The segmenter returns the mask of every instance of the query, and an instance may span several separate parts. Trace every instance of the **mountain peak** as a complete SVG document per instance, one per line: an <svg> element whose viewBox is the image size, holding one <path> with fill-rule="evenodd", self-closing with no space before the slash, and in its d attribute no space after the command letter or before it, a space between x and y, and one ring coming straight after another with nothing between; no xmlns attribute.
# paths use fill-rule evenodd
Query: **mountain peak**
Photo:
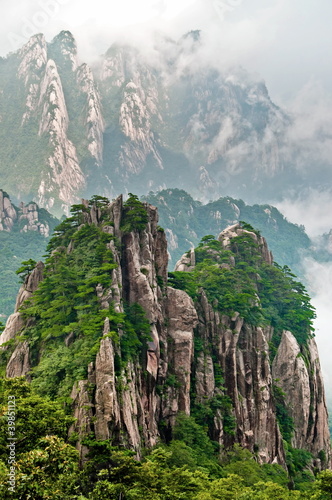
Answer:
<svg viewBox="0 0 332 500"><path fill-rule="evenodd" d="M196 43L197 41L198 43L201 39L201 30L191 30L184 35L182 36L181 40L191 40Z"/></svg>
<svg viewBox="0 0 332 500"><path fill-rule="evenodd" d="M72 46L76 48L76 41L73 35L70 31L66 30L63 30L57 34L53 39L51 43L56 43L61 42L61 43L65 42Z"/></svg>
<svg viewBox="0 0 332 500"><path fill-rule="evenodd" d="M78 66L77 55L77 45L76 41L74 37L70 31L63 30L57 35L53 39L50 45L50 51L53 58L57 59L57 57L63 59L63 64L69 67L72 71L76 70Z"/></svg>

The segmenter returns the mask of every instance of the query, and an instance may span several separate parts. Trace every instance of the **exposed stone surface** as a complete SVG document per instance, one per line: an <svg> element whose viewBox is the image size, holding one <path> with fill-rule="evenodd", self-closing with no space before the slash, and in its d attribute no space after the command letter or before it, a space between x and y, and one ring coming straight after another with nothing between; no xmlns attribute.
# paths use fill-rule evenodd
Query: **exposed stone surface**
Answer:
<svg viewBox="0 0 332 500"><path fill-rule="evenodd" d="M58 66L52 58L53 53L59 59L61 70L76 72L77 68L77 50L76 43L70 32L63 31L53 40L51 44L47 44L43 35L36 35L31 38L18 53L19 63L17 73L18 78L23 82L25 90L25 107L22 117L21 126L24 127L28 122L33 120L40 125L38 135L42 138L46 136L49 140L49 157L44 159L49 168L44 167L38 179L39 184L38 197L35 190L33 194L39 205L49 209L62 203L64 209L78 200L77 194L85 185L85 179L80 167L75 146L68 136L69 117L61 79ZM95 138L99 140L99 149L103 145L96 131L96 127L92 125L93 116L92 103L93 98L92 93L88 91L87 100L87 115L86 124L88 128L87 133L88 149L98 153L93 143ZM89 86L88 74L85 86ZM80 85L82 80L78 79Z"/></svg>
<svg viewBox="0 0 332 500"><path fill-rule="evenodd" d="M45 68L47 61L47 44L44 36L40 34L32 37L30 39L19 52L21 60L18 70L18 77L23 80L27 91L25 109L21 124L25 125L29 120L37 108L40 95L41 72Z"/></svg>
<svg viewBox="0 0 332 500"><path fill-rule="evenodd" d="M317 348L315 341L311 339L306 346L300 347L292 333L285 331L273 363L273 376L279 386L285 394L285 398L290 414L294 421L294 436L292 442L293 447L307 449L316 457L321 450L329 450L330 433L329 433L323 381ZM327 459L331 459L329 453Z"/></svg>
<svg viewBox="0 0 332 500"><path fill-rule="evenodd" d="M193 359L193 343L194 339L193 330L198 321L197 313L191 299L185 292L168 287L167 302L167 307L166 312L169 323L167 331L171 341L169 344L169 363L176 378L177 383L179 387L178 403L176 408L171 408L177 413L180 411L190 415L190 410L191 367Z"/></svg>
<svg viewBox="0 0 332 500"><path fill-rule="evenodd" d="M53 46L55 46L57 50L61 55L62 65L69 67L72 72L76 71L78 64L77 50L77 46L76 41L71 33L71 32L63 30L52 40L51 47L51 51Z"/></svg>
<svg viewBox="0 0 332 500"><path fill-rule="evenodd" d="M149 103L142 87L131 81L126 86L122 104L120 110L119 122L122 133L130 140L124 144L119 156L121 165L130 173L139 173L145 165L148 157L152 158L156 165L161 169L163 168L162 162L151 127L151 112L149 108Z"/></svg>
<svg viewBox="0 0 332 500"><path fill-rule="evenodd" d="M222 244L224 248L228 248L232 239L237 236L250 235L259 246L262 256L266 263L272 265L273 261L273 255L269 250L265 238L256 234L256 233L246 230L242 228L240 223L237 223L227 228L223 231L219 235L218 239Z"/></svg>
<svg viewBox="0 0 332 500"><path fill-rule="evenodd" d="M182 256L176 264L175 267L174 271L190 272L194 269L195 265L195 254L194 249L191 249L191 250Z"/></svg>
<svg viewBox="0 0 332 500"><path fill-rule="evenodd" d="M105 126L102 114L101 101L100 96L95 84L94 77L90 68L86 64L82 64L77 71L77 81L80 89L86 96L85 118L86 128L86 132L88 140L88 149L91 155L95 159L98 166L101 166L103 161L103 134Z"/></svg>
<svg viewBox="0 0 332 500"><path fill-rule="evenodd" d="M38 205L34 203L30 203L26 206L22 201L18 208L12 204L7 194L0 189L0 231L11 231L15 225L19 225L21 232L33 231L38 232L47 238L50 232L50 228L48 222L41 219Z"/></svg>
<svg viewBox="0 0 332 500"><path fill-rule="evenodd" d="M62 31L48 44L42 34L35 35L17 52L8 56L9 63L4 65L4 80L9 82L0 89L3 100L17 98L18 130L10 137L13 144L17 143L19 160L16 167L22 179L27 170L24 164L24 150L26 146L36 151L36 165L29 165L28 182L20 184L20 194L31 197L44 207L59 211L75 203L87 186L90 193L97 188L109 197L122 190L130 190L135 182L136 191L158 190L169 185L170 179L177 178L178 187L194 190L201 196L219 195L225 183L246 186L262 191L270 176L280 174L289 160L284 157L283 148L289 121L287 115L273 104L264 85L259 82L253 82L244 71L239 75L230 70L228 74L221 74L203 61L197 41L184 37L177 41L157 36L149 48L149 53L129 45L115 44L90 68L78 60L76 41L70 31ZM0 123L16 123L14 113L8 121L2 119ZM99 168L99 179L95 179L95 168ZM239 181L239 174L244 174L245 178ZM9 190L13 179L5 188ZM9 88L15 88L12 96Z"/></svg>
<svg viewBox="0 0 332 500"><path fill-rule="evenodd" d="M270 334L269 328L265 329L250 326L244 323L242 318L237 314L232 318L221 315L213 310L203 292L197 309L199 320L196 335L202 340L204 349L199 355L195 366L196 392L199 403L209 398L221 394L220 388L215 383L214 369L212 359L222 368L227 392L233 402L236 421L236 441L253 451L258 449L258 456L262 462L275 462L285 465L285 460L282 440L276 419L275 408L272 392L272 378L269 360L268 338ZM214 438L221 444L227 443L232 438L224 432L221 416L216 415L216 426Z"/></svg>
<svg viewBox="0 0 332 500"><path fill-rule="evenodd" d="M42 115L39 128L39 135L47 133L53 149L52 153L49 157L48 161L50 169L49 175L43 177L38 190L38 203L47 208L52 208L55 196L59 198L64 204L73 204L77 199L76 193L85 186L85 180L78 161L76 149L72 142L68 138L67 133L69 122L67 110L61 82L55 62L49 58L46 66L43 80L41 86L39 104L42 108Z"/></svg>
<svg viewBox="0 0 332 500"><path fill-rule="evenodd" d="M7 342L15 337L22 329L25 325L25 323L22 318L20 313L18 312L13 313L15 314L10 315L6 323L6 326L4 330L0 336L0 345L1 345Z"/></svg>
<svg viewBox="0 0 332 500"><path fill-rule="evenodd" d="M13 353L7 365L6 372L6 377L11 378L27 376L30 370L29 351L29 346L27 341L19 344Z"/></svg>
<svg viewBox="0 0 332 500"><path fill-rule="evenodd" d="M34 269L26 278L24 283L21 287L19 291L18 296L16 301L15 312L18 312L20 308L24 301L31 297L33 293L37 290L39 283L42 281L43 277L44 264L41 261L36 264L36 266Z"/></svg>
<svg viewBox="0 0 332 500"><path fill-rule="evenodd" d="M9 197L0 189L0 229L1 231L5 230L9 231L13 228L14 224L17 219L17 213L14 207L11 203Z"/></svg>

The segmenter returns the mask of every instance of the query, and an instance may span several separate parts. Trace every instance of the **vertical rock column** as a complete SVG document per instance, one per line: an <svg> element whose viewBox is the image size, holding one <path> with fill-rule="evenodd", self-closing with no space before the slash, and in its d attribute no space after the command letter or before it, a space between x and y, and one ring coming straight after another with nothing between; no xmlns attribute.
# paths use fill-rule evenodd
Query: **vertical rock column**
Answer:
<svg viewBox="0 0 332 500"><path fill-rule="evenodd" d="M328 417L325 399L324 388L317 347L314 340L310 339L305 346L300 346L291 332L284 331L276 356L273 362L273 377L284 393L285 401L288 411L294 422L294 432L291 445L295 448L305 449L312 453L314 457L325 457L325 466L331 463L330 435L328 425Z"/></svg>

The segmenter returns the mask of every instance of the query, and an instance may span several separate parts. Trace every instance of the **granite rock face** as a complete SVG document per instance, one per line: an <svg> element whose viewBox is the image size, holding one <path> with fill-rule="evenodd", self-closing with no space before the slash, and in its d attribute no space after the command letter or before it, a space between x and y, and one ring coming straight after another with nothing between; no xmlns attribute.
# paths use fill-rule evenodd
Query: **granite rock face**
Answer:
<svg viewBox="0 0 332 500"><path fill-rule="evenodd" d="M0 189L0 231L7 231L9 232L13 230L14 226L19 226L21 232L35 231L39 233L47 238L50 233L50 227L48 221L44 220L43 216L41 216L38 205L34 203L30 203L26 205L23 202L17 207L12 203L7 193Z"/></svg>
<svg viewBox="0 0 332 500"><path fill-rule="evenodd" d="M316 458L320 451L329 449L330 436L328 426L328 418L324 393L324 386L316 342L311 338L306 346L300 346L291 332L285 331L273 363L272 373L275 380L284 393L287 406L294 423L294 434L292 442L293 447L306 449L312 453Z"/></svg>
<svg viewBox="0 0 332 500"><path fill-rule="evenodd" d="M238 314L231 318L223 315L213 310L204 293L202 293L197 309L199 320L195 336L200 339L204 346L204 351L199 356L195 364L196 395L198 403L210 398L216 398L222 394L221 390L216 381L216 370L222 370L227 394L231 399L233 404L233 415L236 421L235 435L225 432L222 415L217 412L215 418L215 430L214 439L222 445L235 441L252 451L256 451L262 463L278 463L284 465L285 461L282 439L277 422L273 392L273 382L269 358L269 348L268 344L271 334L271 328L254 327L246 324Z"/></svg>
<svg viewBox="0 0 332 500"><path fill-rule="evenodd" d="M227 228L223 231L219 235L218 239L222 244L225 249L229 248L230 243L233 238L237 236L249 235L259 246L261 254L263 258L266 263L272 265L273 261L273 255L269 250L265 238L255 233L242 228L240 223L237 223Z"/></svg>
<svg viewBox="0 0 332 500"><path fill-rule="evenodd" d="M96 292L101 308L107 308L111 302L117 312L123 312L123 303L138 303L144 310L151 327L151 338L135 361L128 360L124 367L116 361L121 355L121 346L112 339L109 319L105 319L99 351L94 362L89 365L87 379L76 383L72 390L73 412L77 420L71 430L83 437L93 431L97 438L133 449L139 458L143 447L152 447L163 437L170 436L177 416L180 412L190 415L194 405L207 404L214 410L210 436L224 449L237 443L255 453L261 463L276 463L286 466L284 446L277 419L274 386L276 382L285 393L285 403L294 420L295 427L293 447L309 450L316 460L316 467L330 465L329 432L323 385L316 346L312 338L305 347L300 347L291 332L285 332L272 365L269 352L273 329L268 326L260 327L247 324L237 312L232 318L215 310L202 289L194 303L186 292L167 286L167 269L168 257L165 233L158 225L157 208L146 204L148 219L145 229L124 232L122 222L125 214L121 196L107 207L112 224L103 224L103 231L113 237L108 243L118 267L111 271L112 284L109 290L97 285ZM18 309L23 300L32 294L42 278L42 264L39 263L20 291L16 313L9 320L1 338L2 342L14 337L24 326ZM263 238L236 225L224 230L219 239L226 249L233 237L245 232L258 243L262 258L267 264L271 264L272 257ZM29 365L28 347L19 343L7 367L7 376L28 375ZM100 209L93 205L90 212L85 212L85 223L98 225L102 222ZM187 270L195 265L194 251L181 263ZM326 463L318 465L321 450L325 453ZM87 449L78 444L83 459Z"/></svg>

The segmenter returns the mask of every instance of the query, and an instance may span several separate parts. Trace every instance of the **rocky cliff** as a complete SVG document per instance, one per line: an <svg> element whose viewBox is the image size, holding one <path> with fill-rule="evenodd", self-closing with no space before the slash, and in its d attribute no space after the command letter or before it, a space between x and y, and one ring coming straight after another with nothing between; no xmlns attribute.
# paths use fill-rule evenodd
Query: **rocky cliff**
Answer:
<svg viewBox="0 0 332 500"><path fill-rule="evenodd" d="M22 232L32 231L37 232L46 237L48 237L56 222L56 219L49 214L41 213L36 203L30 203L26 205L22 202L17 208L11 201L9 195L0 189L0 231L10 231L17 227ZM53 223L50 228L49 220L46 219L50 219Z"/></svg>
<svg viewBox="0 0 332 500"><path fill-rule="evenodd" d="M69 31L62 31L49 44L42 34L34 35L18 52L0 60L0 101L2 110L0 124L2 168L6 191L17 192L19 199L33 199L40 205L59 214L78 201L80 196L97 192L113 196L130 188L141 193L174 185L174 177L179 187L190 189L201 197L219 195L227 187L234 193L250 185L252 192L270 188L267 179L285 174L284 146L289 120L285 113L273 104L263 83L253 82L245 72L230 70L224 74L206 64L200 52L199 34L190 34L177 41L160 39L155 41L152 58L137 48L115 44L91 67L79 62L75 39Z"/></svg>
<svg viewBox="0 0 332 500"><path fill-rule="evenodd" d="M60 394L63 386L70 391L73 357L88 359L84 379L78 377L83 368L79 366L71 392L72 408L76 421L71 430L79 436L78 446L83 457L86 451L79 440L92 432L97 438L133 449L139 456L143 447L151 447L161 439L170 440L178 413L191 414L208 426L210 437L220 445L220 450L238 442L255 454L261 463L278 463L285 466L285 427L278 406L292 419L291 446L310 451L317 467L328 467L331 458L324 391L316 346L310 332L280 330L274 313L275 328L267 319L274 302L261 287L275 286L265 278L273 273L283 287L291 283L272 263L272 257L263 238L254 230L237 225L221 233L218 241L209 239L179 263L182 270L173 274L170 283L167 276L167 245L164 231L159 227L157 209L132 197L125 204L121 196L109 205L102 199L82 203L76 222L62 226L51 246L50 261L44 270L41 262L27 278L20 292L16 312L8 321L1 338L1 344L13 338L10 355L6 376L28 376L42 393ZM92 334L97 336L88 353L79 349ZM278 318L280 324L296 325L287 314ZM22 300L32 295L32 303L19 310ZM93 266L99 255L101 264L97 272ZM24 342L14 339L24 331ZM76 288L75 272L81 274ZM215 277L221 280L216 290ZM96 312L88 316L92 306Z"/></svg>

